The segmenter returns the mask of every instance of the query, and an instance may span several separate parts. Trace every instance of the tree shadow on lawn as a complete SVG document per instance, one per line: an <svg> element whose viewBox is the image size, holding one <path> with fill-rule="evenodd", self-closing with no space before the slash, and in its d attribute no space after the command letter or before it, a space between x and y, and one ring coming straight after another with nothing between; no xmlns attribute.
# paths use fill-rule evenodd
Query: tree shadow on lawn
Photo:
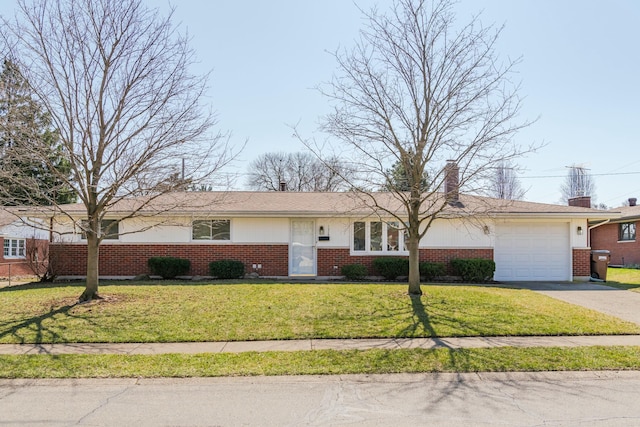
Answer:
<svg viewBox="0 0 640 427"><path fill-rule="evenodd" d="M50 307L50 311L41 315L17 320L9 321L0 324L0 341L8 336L12 336L17 339L20 344L27 343L26 336L35 331L35 339L28 341L30 343L40 344L46 342L65 342L62 336L55 330L46 326L46 321L54 319L58 315L70 316L70 311L76 304L71 305L67 305L57 308Z"/></svg>
<svg viewBox="0 0 640 427"><path fill-rule="evenodd" d="M61 329L55 328L56 324L56 316L64 316L71 318L79 319L86 322L88 326L98 326L88 316L75 315L70 311L74 308L81 305L94 304L95 302L79 304L80 303L66 304L59 307L50 306L49 311L42 314L15 320L10 320L0 324L0 341L9 336L14 337L19 344L67 343L72 342L67 339L60 333ZM51 321L51 326L47 326L47 321ZM34 338L30 337L35 334Z"/></svg>
<svg viewBox="0 0 640 427"><path fill-rule="evenodd" d="M432 322L425 306L422 300L422 296L410 296L411 300L413 324L410 325L402 331L402 336L407 337L411 337L415 336L416 332L421 327L425 330L434 342L435 348L431 351L437 351L437 349L447 349L449 358L452 365L459 364L461 359L463 360L468 359L466 351L453 347L439 336ZM454 317L448 317L445 319L451 323L459 323Z"/></svg>

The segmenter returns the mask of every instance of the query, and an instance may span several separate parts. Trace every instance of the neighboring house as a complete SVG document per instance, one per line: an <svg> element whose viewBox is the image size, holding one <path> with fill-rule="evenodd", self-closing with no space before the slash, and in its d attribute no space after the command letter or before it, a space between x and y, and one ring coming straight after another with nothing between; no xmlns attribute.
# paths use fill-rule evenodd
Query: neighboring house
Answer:
<svg viewBox="0 0 640 427"><path fill-rule="evenodd" d="M610 250L610 264L622 266L640 265L640 240L637 240L636 235L637 226L640 221L640 206L637 206L637 198L629 198L629 205L614 209L622 214L618 217L607 221L590 221L590 231L591 245L593 249Z"/></svg>
<svg viewBox="0 0 640 427"><path fill-rule="evenodd" d="M26 226L19 218L14 210L9 209L5 210L0 209L0 244L3 248L3 252L0 260L0 277L5 278L17 276L34 276L36 272L46 268L48 248L49 236L48 232L32 227Z"/></svg>
<svg viewBox="0 0 640 427"><path fill-rule="evenodd" d="M149 204L141 212L146 216L125 219L139 200L131 200L113 207L102 225L108 234L100 248L100 277L129 277L148 272L147 259L154 256L172 256L189 259L191 263L190 275L208 275L208 262L221 259L233 259L243 261L247 272L254 272L264 277L338 278L344 265L360 263L372 268L373 258L385 256L407 256L401 222L389 216L379 216L350 193L268 192L188 192L166 195ZM565 206L493 199L461 195L435 221L420 244L420 260L448 263L452 258L482 258L496 260L495 279L501 281L587 280L590 274L590 251L587 240L588 220L600 221L616 217L612 213L578 206ZM86 275L86 243L81 230L84 208L81 204L64 207L74 220L63 217L52 217L54 239L49 246L56 273L60 276L80 277ZM395 212L403 211L391 193L376 193L377 203ZM169 208L177 198L181 208Z"/></svg>

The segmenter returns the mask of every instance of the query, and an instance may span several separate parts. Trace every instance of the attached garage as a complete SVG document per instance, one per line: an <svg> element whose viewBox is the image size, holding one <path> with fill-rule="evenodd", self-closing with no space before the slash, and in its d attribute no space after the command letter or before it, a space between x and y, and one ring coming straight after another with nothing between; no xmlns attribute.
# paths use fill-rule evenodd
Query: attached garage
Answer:
<svg viewBox="0 0 640 427"><path fill-rule="evenodd" d="M529 222L525 223L507 222L496 226L496 236L494 254L496 269L494 279L500 281L566 281L572 279L572 265L570 239L569 232L571 223L565 222Z"/></svg>

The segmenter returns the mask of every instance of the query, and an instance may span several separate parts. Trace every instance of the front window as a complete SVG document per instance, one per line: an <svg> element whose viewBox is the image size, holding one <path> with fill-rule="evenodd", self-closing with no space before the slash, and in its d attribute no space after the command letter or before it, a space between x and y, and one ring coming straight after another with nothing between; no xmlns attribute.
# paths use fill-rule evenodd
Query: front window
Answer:
<svg viewBox="0 0 640 427"><path fill-rule="evenodd" d="M119 240L119 220L100 220L100 228L99 232L105 240ZM80 237L84 240L87 238L85 229L86 230L88 226L88 221L82 219L82 226L83 230Z"/></svg>
<svg viewBox="0 0 640 427"><path fill-rule="evenodd" d="M636 223L622 223L620 224L619 233L619 240L623 241L624 240L635 240L636 235L635 224Z"/></svg>
<svg viewBox="0 0 640 427"><path fill-rule="evenodd" d="M387 251L400 251L399 240L400 229L397 222L388 222L387 225Z"/></svg>
<svg viewBox="0 0 640 427"><path fill-rule="evenodd" d="M214 220L194 220L192 226L192 240L205 240L226 241L230 241L230 220L226 219L223 220L218 219Z"/></svg>
<svg viewBox="0 0 640 427"><path fill-rule="evenodd" d="M386 222L382 221L357 221L353 223L353 252L386 253L391 253L406 252L406 247L405 243L407 236L406 230L399 222L395 221Z"/></svg>
<svg viewBox="0 0 640 427"><path fill-rule="evenodd" d="M119 221L115 220L101 220L101 233L103 233L103 238L110 240L119 240Z"/></svg>
<svg viewBox="0 0 640 427"><path fill-rule="evenodd" d="M375 252L382 251L383 245L383 222L370 222L370 251Z"/></svg>
<svg viewBox="0 0 640 427"><path fill-rule="evenodd" d="M366 251L366 222L354 222L354 232L353 247L354 251Z"/></svg>
<svg viewBox="0 0 640 427"><path fill-rule="evenodd" d="M26 258L26 239L20 239L4 238L4 258Z"/></svg>

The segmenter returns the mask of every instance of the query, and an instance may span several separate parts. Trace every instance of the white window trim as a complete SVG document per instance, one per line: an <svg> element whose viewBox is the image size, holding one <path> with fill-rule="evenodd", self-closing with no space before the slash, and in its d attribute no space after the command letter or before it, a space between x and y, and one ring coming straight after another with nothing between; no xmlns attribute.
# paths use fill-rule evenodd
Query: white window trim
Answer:
<svg viewBox="0 0 640 427"><path fill-rule="evenodd" d="M402 249L405 247L404 234L404 229L399 227L398 238L398 242L399 250L396 251L388 250L388 233L387 231L388 223L398 223L398 220L365 219L367 220L352 220L350 224L350 254L354 256L407 256L410 251ZM378 222L382 222L382 251L374 251L370 250L371 246L371 223L375 223ZM354 246L355 222L365 222L365 250L355 250Z"/></svg>
<svg viewBox="0 0 640 427"><path fill-rule="evenodd" d="M4 259L26 259L26 238L12 238L4 237L4 246L9 241L9 255L4 252L6 247L7 246L3 247L3 251ZM16 252L19 255L11 255L12 248L16 247ZM22 246L21 248L19 242L23 242ZM20 254L20 249L22 249L22 254Z"/></svg>

